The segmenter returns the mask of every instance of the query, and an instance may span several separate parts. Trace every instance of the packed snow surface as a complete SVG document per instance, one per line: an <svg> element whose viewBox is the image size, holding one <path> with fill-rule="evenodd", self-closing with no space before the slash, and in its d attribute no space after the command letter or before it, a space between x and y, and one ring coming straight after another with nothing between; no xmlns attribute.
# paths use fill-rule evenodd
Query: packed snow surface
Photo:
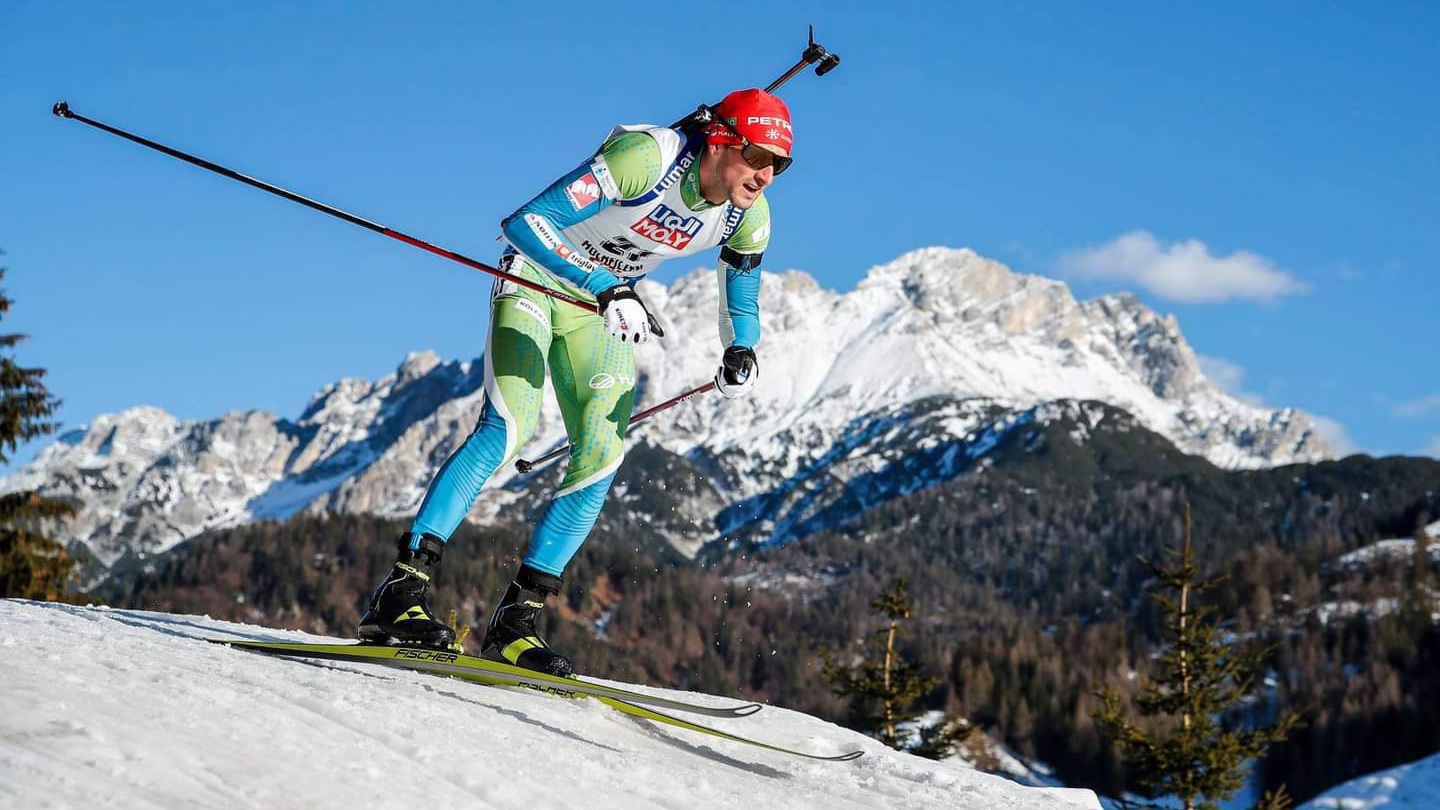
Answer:
<svg viewBox="0 0 1440 810"><path fill-rule="evenodd" d="M320 637L189 616L0 599L0 807L31 808L536 808L763 808L767 810L865 808L1100 808L1091 791L1025 787L952 761L934 762L891 750L864 736L803 714L771 706L749 718L703 722L758 739L830 755L862 747L867 755L852 763L817 762L630 718L591 700L575 701L383 668L279 659L203 642L208 637L315 641ZM640 687L702 703L716 698Z"/></svg>

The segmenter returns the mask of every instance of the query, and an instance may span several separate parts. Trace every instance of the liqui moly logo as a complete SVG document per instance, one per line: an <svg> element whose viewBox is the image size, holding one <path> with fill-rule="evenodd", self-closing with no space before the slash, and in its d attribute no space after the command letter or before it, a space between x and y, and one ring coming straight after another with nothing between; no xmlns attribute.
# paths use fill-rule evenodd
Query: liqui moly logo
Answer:
<svg viewBox="0 0 1440 810"><path fill-rule="evenodd" d="M653 241L682 251L688 244L703 229L703 222L698 218L681 216L663 204L658 206L642 219L631 226L631 230Z"/></svg>

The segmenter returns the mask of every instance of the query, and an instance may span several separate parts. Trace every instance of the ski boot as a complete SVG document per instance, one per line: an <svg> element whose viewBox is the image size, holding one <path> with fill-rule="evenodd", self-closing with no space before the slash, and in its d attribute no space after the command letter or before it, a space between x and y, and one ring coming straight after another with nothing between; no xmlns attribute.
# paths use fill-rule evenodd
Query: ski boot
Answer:
<svg viewBox="0 0 1440 810"><path fill-rule="evenodd" d="M481 655L485 658L556 676L567 677L574 673L571 661L551 648L535 629L536 618L545 605L545 597L558 594L561 583L560 578L523 565L516 578L509 586L489 622Z"/></svg>
<svg viewBox="0 0 1440 810"><path fill-rule="evenodd" d="M399 552L396 562L379 587L373 592L367 609L361 620L358 635L361 640L369 643L389 645L415 645L451 649L455 646L455 629L432 616L426 596L426 590L441 558L445 544L437 537L427 534L420 535L419 549L411 549L411 534L405 534L398 541Z"/></svg>

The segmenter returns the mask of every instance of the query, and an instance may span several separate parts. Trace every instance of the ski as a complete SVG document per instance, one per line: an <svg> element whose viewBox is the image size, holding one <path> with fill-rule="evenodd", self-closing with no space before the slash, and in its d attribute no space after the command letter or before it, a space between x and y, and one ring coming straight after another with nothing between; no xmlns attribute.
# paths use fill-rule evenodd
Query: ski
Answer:
<svg viewBox="0 0 1440 810"><path fill-rule="evenodd" d="M656 696L582 680L577 677L559 677L452 651L416 646L393 646L366 644L319 644L220 639L206 639L211 642L274 655L375 664L454 677L492 685L522 687L563 697L587 697L608 698L665 709L721 718L741 718L758 712L763 706L754 702L713 707Z"/></svg>
<svg viewBox="0 0 1440 810"><path fill-rule="evenodd" d="M289 657L376 664L432 674L450 676L490 686L527 688L555 696L573 699L592 698L626 715L763 749L814 760L842 762L858 759L865 752L856 750L837 755L821 755L764 742L707 726L662 712L660 708L722 718L739 718L751 715L764 707L754 703L712 707L650 695L582 680L576 677L562 678L460 653L428 648L363 644L320 644L221 639L206 639L210 642L261 653Z"/></svg>
<svg viewBox="0 0 1440 810"><path fill-rule="evenodd" d="M836 755L822 755L776 745L749 738L699 724L663 713L651 708L608 697L597 697L601 702L627 715L681 728L764 749L815 760L838 762L852 761L864 755L864 751L859 749Z"/></svg>

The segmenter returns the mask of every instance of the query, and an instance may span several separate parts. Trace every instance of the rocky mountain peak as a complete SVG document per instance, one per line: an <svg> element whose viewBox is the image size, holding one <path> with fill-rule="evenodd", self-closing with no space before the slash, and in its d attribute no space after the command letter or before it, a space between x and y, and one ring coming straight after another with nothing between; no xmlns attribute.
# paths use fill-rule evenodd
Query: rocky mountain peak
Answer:
<svg viewBox="0 0 1440 810"><path fill-rule="evenodd" d="M1119 352L1123 361L1158 396L1168 399L1186 400L1202 392L1219 395L1200 370L1197 356L1182 334L1178 322L1173 315L1159 315L1147 307L1132 293L1120 293L1097 298L1082 306L1093 324ZM1234 406L1243 408L1244 404L1236 401Z"/></svg>
<svg viewBox="0 0 1440 810"><path fill-rule="evenodd" d="M415 381L428 374L441 364L441 359L435 351L427 349L422 351L413 351L408 354L397 370L399 383L403 384Z"/></svg>
<svg viewBox="0 0 1440 810"><path fill-rule="evenodd" d="M807 482L832 481L843 490L835 504L871 504L881 490L858 496L847 482L864 480L900 493L941 479L878 469L921 448L936 455L930 471L959 471L1019 422L1059 418L1044 405L1059 400L1094 401L1125 412L1184 451L1231 469L1322 459L1332 454L1308 419L1296 410L1264 410L1234 400L1207 382L1174 317L1157 314L1132 295L1112 295L1081 303L1060 281L1019 273L966 249L924 248L872 269L853 291L838 294L799 270L762 274L760 385L746 398L699 397L634 429L633 437L704 469L722 496L745 506L716 525L735 525L764 504L786 504L794 519L772 536L789 536L819 519ZM7 489L36 488L83 504L72 534L91 546L107 564L124 553L157 551L205 529L261 518L284 518L303 510L411 515L436 467L470 434L481 403L483 363L443 361L432 351L410 352L395 371L377 380L341 379L317 393L294 423L260 411L232 412L212 421L184 423L156 408L138 408L97 418L82 434L69 433L2 485ZM641 408L690 389L712 378L723 348L718 337L716 272L698 269L667 286L642 281L641 293L666 326L667 337L637 348ZM471 517L484 518L516 499L516 473L509 467L499 472ZM564 441L563 429L551 401L527 457Z"/></svg>
<svg viewBox="0 0 1440 810"><path fill-rule="evenodd" d="M980 256L971 250L933 247L912 251L892 262L872 269L856 290L884 289L895 294L934 325L980 332L994 328L993 338L1040 334L1052 341L1078 336L1084 316L1067 285L1053 279L1015 272L1001 263Z"/></svg>

